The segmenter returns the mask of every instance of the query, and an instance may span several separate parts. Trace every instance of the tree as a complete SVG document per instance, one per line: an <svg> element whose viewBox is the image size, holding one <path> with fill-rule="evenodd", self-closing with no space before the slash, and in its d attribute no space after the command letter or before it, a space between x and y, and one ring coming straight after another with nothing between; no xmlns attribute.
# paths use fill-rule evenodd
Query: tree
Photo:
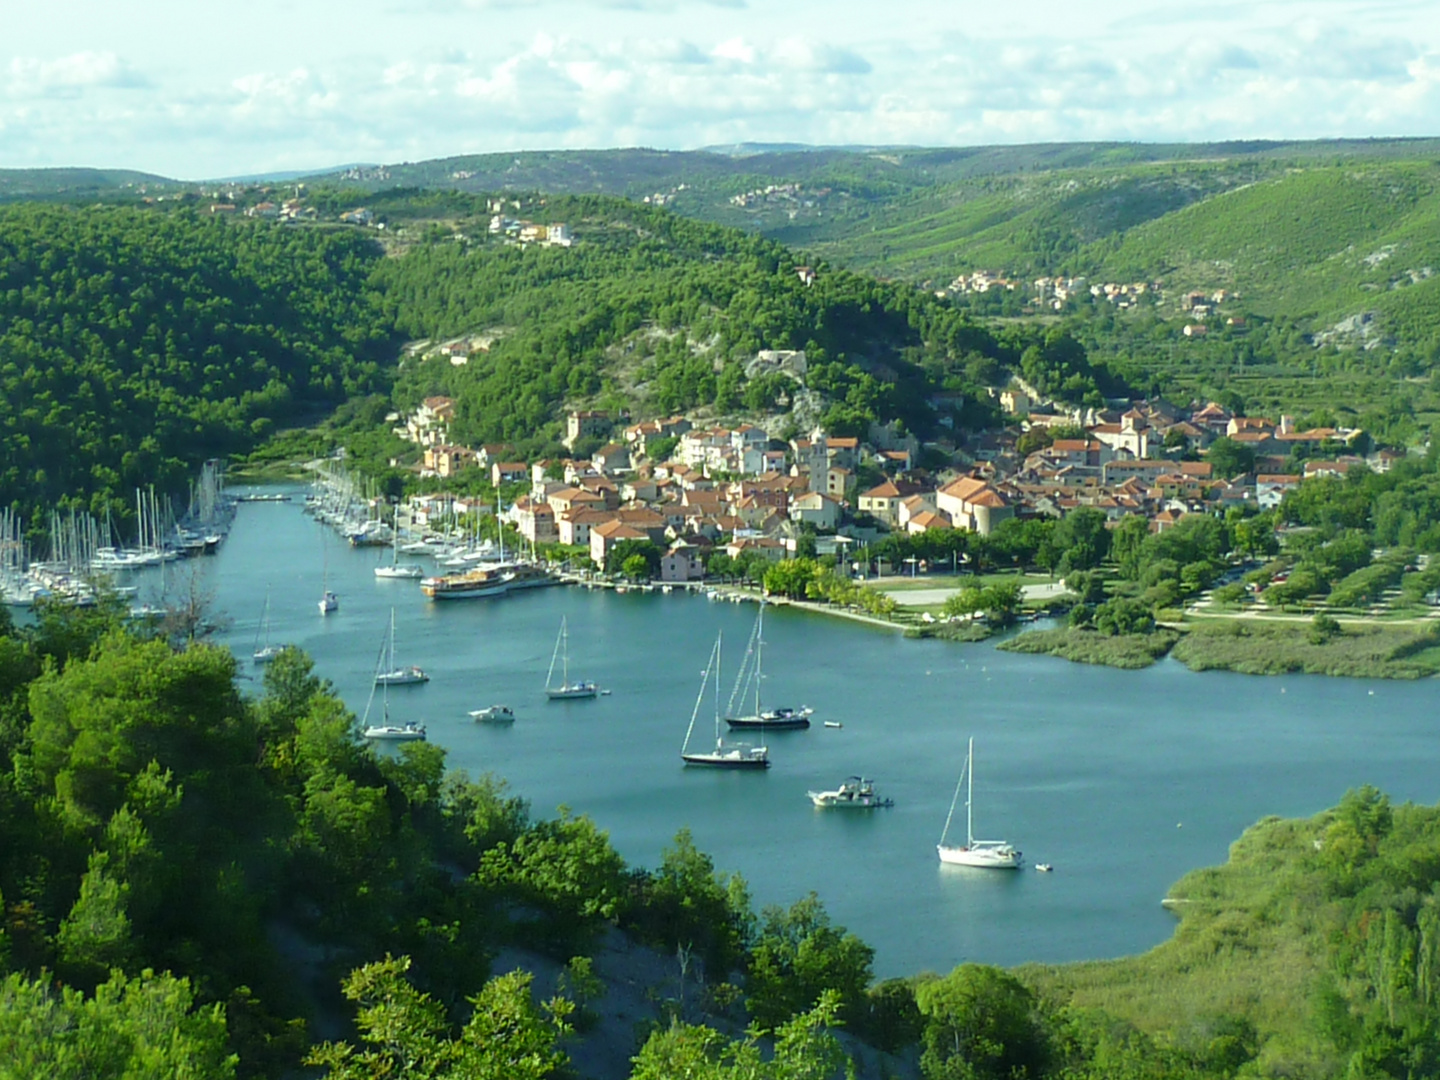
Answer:
<svg viewBox="0 0 1440 1080"><path fill-rule="evenodd" d="M869 982L874 950L842 927L833 925L818 897L812 893L789 908L769 907L762 914L763 923L752 951L747 983L747 1006L761 1027L774 1029L788 1019L818 1004L824 991L835 991L842 1015L860 1005Z"/></svg>
<svg viewBox="0 0 1440 1080"><path fill-rule="evenodd" d="M1110 552L1111 538L1104 512L1091 507L1081 507L1072 511L1055 524L1050 543L1059 554L1056 569L1062 576L1073 570L1089 570L1098 567Z"/></svg>
<svg viewBox="0 0 1440 1080"><path fill-rule="evenodd" d="M775 1033L773 1058L766 1061L753 1031L742 1040L732 1041L710 1027L673 1022L669 1028L652 1032L636 1058L630 1080L819 1080L831 1080L850 1064L841 1046L828 1029L837 1023L838 996L827 991L814 1008L781 1025Z"/></svg>
<svg viewBox="0 0 1440 1080"><path fill-rule="evenodd" d="M917 1003L926 1020L921 1065L927 1080L1023 1080L1041 1075L1048 1055L1044 1029L1038 1018L1034 998L1022 983L999 968L965 963L943 978L921 983L916 991Z"/></svg>
<svg viewBox="0 0 1440 1080"><path fill-rule="evenodd" d="M654 577L659 575L662 554L658 546L648 539L625 539L615 544L606 555L604 570L609 573L622 572L636 578L645 576ZM644 562L638 574L632 574L626 565L636 565L630 561L637 558Z"/></svg>
<svg viewBox="0 0 1440 1080"><path fill-rule="evenodd" d="M406 977L411 965L410 957L388 958L353 971L343 984L345 997L359 1005L355 1023L365 1048L359 1050L346 1043L325 1043L311 1052L305 1063L323 1068L330 1080L371 1080L376 1077L404 1077L408 1080L545 1080L568 1063L568 1056L555 1045L568 1030L573 1003L558 997L536 1006L530 991L531 974L519 970L489 980L471 1002L474 1011L457 1038L449 1038L449 1025L443 1006L415 988Z"/></svg>
<svg viewBox="0 0 1440 1080"><path fill-rule="evenodd" d="M637 553L626 558L622 566L622 571L630 580L638 581L647 576L649 572L649 564L645 556Z"/></svg>
<svg viewBox="0 0 1440 1080"><path fill-rule="evenodd" d="M1141 599L1116 598L1098 605L1091 620L1097 631L1108 636L1151 633L1154 629L1155 622L1150 605Z"/></svg>
<svg viewBox="0 0 1440 1080"><path fill-rule="evenodd" d="M44 1077L56 1080L129 1080L140 1077L184 1077L196 1080L232 1080L237 1060L228 1052L224 1008L218 1005L197 1008L190 981L147 971L133 979L117 971L88 998L72 988L54 987L48 978L31 981L17 972L0 981L0 1076L16 1080Z"/></svg>
<svg viewBox="0 0 1440 1080"><path fill-rule="evenodd" d="M753 929L754 918L745 881L737 875L723 876L716 873L712 859L695 847L690 830L681 828L670 847L665 848L659 868L643 878L642 897L634 916L643 935L669 949L678 948L693 949L703 962L706 974L715 979L725 979L743 960Z"/></svg>
<svg viewBox="0 0 1440 1080"><path fill-rule="evenodd" d="M1221 436L1212 443L1206 452L1205 458L1212 466L1213 474L1218 477L1227 479L1253 471L1255 463L1255 453L1253 449L1227 436Z"/></svg>

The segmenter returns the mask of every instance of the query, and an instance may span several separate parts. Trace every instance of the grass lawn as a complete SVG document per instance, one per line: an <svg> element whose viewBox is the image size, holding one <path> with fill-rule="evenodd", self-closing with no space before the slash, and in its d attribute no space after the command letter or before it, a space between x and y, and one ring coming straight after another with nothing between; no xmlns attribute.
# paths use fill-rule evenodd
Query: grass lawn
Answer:
<svg viewBox="0 0 1440 1080"><path fill-rule="evenodd" d="M960 589L970 586L987 586L1003 582L1018 582L1022 585L1037 585L1054 583L1057 579L1048 575L1001 572L980 575L966 574L936 574L924 575L913 578L894 576L870 580L866 583L888 592L930 589Z"/></svg>

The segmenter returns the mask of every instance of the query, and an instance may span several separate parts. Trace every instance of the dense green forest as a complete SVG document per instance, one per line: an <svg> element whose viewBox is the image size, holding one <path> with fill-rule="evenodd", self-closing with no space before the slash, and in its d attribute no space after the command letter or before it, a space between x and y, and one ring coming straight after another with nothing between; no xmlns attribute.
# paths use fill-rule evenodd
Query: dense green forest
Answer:
<svg viewBox="0 0 1440 1080"><path fill-rule="evenodd" d="M561 401L591 399L659 414L712 405L719 413L776 411L797 388L794 380L778 373L746 378L746 363L761 349L806 351L805 385L829 403L819 418L835 434L864 434L872 422L897 420L921 436L935 431L937 416L927 400L939 390L962 395L956 421L967 426L994 416L983 387L1000 379L1002 367L1028 361L1034 378L1080 400L1115 384L1108 373L1091 365L1079 343L1035 329L1013 329L997 336L923 291L819 265L812 285L800 279L796 255L768 240L610 199L576 197L545 200L544 218L568 222L583 242L572 248L524 248L435 237L380 266L375 279L398 326L409 337L442 337L491 326L494 342L460 368L440 357L405 367L397 381L397 399L405 405L442 390L457 397L460 435L478 440L527 439L555 420Z"/></svg>
<svg viewBox="0 0 1440 1080"><path fill-rule="evenodd" d="M381 251L354 232L241 228L183 211L27 206L0 209L0 449L0 502L31 514L40 507L78 503L99 516L133 506L133 488L153 483L162 490L181 490L198 461L247 450L280 424L327 413L348 397L384 388L394 349L393 336L368 282Z"/></svg>
<svg viewBox="0 0 1440 1080"><path fill-rule="evenodd" d="M813 286L800 280L795 256L769 240L613 199L577 196L537 207L547 219L568 222L580 241L572 248L509 245L478 232L416 224L388 256L360 230L221 220L186 209L16 206L0 212L0 433L5 447L0 502L27 513L65 503L124 518L138 485L178 491L198 461L252 450L277 428L317 420L343 402L377 436L390 403L409 408L433 393L458 399L457 438L553 446L564 407L594 403L657 413L709 406L720 412L783 412L798 394L789 375L746 371L745 363L760 349L805 349L805 388L819 404L811 416L837 433L864 434L871 423L896 421L923 436L937 429L931 395L949 390L945 414L964 427L995 416L985 389L1010 365L1065 396L1094 403L1119 383L1068 334L1018 326L996 335L928 293L819 265ZM494 339L461 368L442 358L396 360L402 338L439 338L484 330ZM483 213L483 199L410 193L394 198L396 214Z"/></svg>
<svg viewBox="0 0 1440 1080"><path fill-rule="evenodd" d="M656 1022L635 1032L632 1077L797 1080L834 1076L846 1055L835 1026L873 1048L913 1056L926 1079L983 1078L1418 1077L1432 1075L1440 1054L1434 1001L1440 990L1439 809L1392 805L1368 788L1310 822L1264 822L1238 842L1227 867L1194 873L1173 890L1183 919L1174 940L1132 960L1010 972L968 963L950 973L873 983L870 947L831 921L817 897L754 913L743 879L718 872L682 830L654 870L626 866L596 822L565 812L541 819L498 779L447 772L443 748L421 743L382 757L360 740L355 719L294 649L275 661L254 693L240 691L234 658L224 649L134 636L113 606L41 609L31 629L0 629L0 1077L284 1076L306 1060L324 1076L561 1077L570 1051L595 1021L593 959L617 930L665 955L688 957L688 990L657 1002ZM490 959L504 946L566 964L557 995L536 1001L528 971L492 971Z"/></svg>

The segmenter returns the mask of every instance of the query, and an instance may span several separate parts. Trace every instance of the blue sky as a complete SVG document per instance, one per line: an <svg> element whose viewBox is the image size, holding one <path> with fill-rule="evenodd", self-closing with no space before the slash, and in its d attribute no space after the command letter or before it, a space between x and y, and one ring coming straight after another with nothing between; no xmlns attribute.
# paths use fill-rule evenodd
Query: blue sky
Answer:
<svg viewBox="0 0 1440 1080"><path fill-rule="evenodd" d="M1150 141L1440 134L1440 5L1430 0L1329 0L1143 4L1090 0L1025 0L1009 5L962 0L416 0L255 0L243 5L202 5L182 0L12 0L0 39L0 167L88 165L134 168L187 178L522 149L646 146L680 149L742 141L949 145L1107 139Z"/></svg>

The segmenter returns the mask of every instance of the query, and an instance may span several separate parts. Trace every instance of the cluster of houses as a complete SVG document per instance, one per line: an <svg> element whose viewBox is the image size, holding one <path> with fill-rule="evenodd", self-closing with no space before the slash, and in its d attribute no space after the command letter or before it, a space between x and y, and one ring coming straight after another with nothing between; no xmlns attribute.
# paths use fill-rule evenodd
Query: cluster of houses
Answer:
<svg viewBox="0 0 1440 1080"><path fill-rule="evenodd" d="M986 536L1009 518L1061 517L1083 506L1098 509L1113 521L1142 514L1153 532L1171 528L1187 514L1220 512L1232 506L1270 508L1307 476L1342 475L1357 465L1384 472L1400 455L1383 450L1364 458L1348 451L1361 432L1344 428L1297 429L1292 419L1236 416L1215 402L1184 410L1160 399L1085 414L1040 411L1022 390L1004 392L1007 411L1024 415L1003 429L978 433L952 450L961 465L935 474L916 465L917 444L873 431L869 440L829 435L821 429L782 441L756 425L703 426L682 415L630 423L598 410L573 411L566 416L566 446L609 439L584 457L525 462L505 445L462 447L447 438L455 402L429 397L396 431L423 447L422 473L442 477L477 466L497 485L524 485L505 515L527 541L585 547L601 567L618 543L646 539L663 550L662 579L683 582L703 577L706 552L721 548L733 557L748 552L776 560L795 552L802 534L817 536L817 551L843 553L847 544L870 542L892 531L916 534L938 529L965 529ZM1222 435L1254 452L1255 469L1243 476L1220 476L1203 454ZM458 499L434 494L412 500L423 524L425 514L466 512Z"/></svg>
<svg viewBox="0 0 1440 1080"><path fill-rule="evenodd" d="M777 184L773 184L760 188L731 196L729 202L734 206L746 208L768 202L788 201L798 199L803 186L798 183Z"/></svg>
<svg viewBox="0 0 1440 1080"><path fill-rule="evenodd" d="M1135 282L1109 282L1092 284L1084 277L1041 277L1027 283L996 271L979 270L958 276L950 285L935 294L940 297L987 293L993 291L1022 291L1035 300L1058 311L1072 298L1086 295L1124 309L1134 306L1148 295L1158 299L1162 296L1159 283Z"/></svg>
<svg viewBox="0 0 1440 1080"><path fill-rule="evenodd" d="M540 224L526 220L510 218L500 213L494 213L489 221L488 230L492 235L503 236L509 241L523 245L534 244L553 246L570 247L574 241L566 223Z"/></svg>

